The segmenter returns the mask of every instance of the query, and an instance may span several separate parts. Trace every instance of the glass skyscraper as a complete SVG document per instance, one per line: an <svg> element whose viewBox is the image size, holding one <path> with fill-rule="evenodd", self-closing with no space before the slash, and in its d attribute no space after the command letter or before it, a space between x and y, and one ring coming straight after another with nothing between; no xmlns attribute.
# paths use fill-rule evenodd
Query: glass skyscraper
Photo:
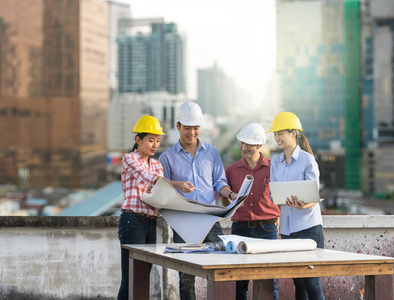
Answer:
<svg viewBox="0 0 394 300"><path fill-rule="evenodd" d="M318 0L314 1L298 0L279 0L277 4L278 18L277 26L278 48L278 69L281 79L282 106L284 110L296 113L300 118L307 136L315 152L323 151L325 156L342 161L345 167L344 174L339 174L341 167L333 168L332 177L344 177L346 189L361 189L366 192L382 196L394 190L394 164L392 158L394 151L394 11L394 0L371 1L341 0ZM322 176L327 175L323 169Z"/></svg>
<svg viewBox="0 0 394 300"><path fill-rule="evenodd" d="M278 66L281 76L282 103L284 110L293 112L300 118L306 134L313 150L328 149L332 146L343 146L344 134L344 108L343 104L344 92L343 48L342 31L342 8L339 1L286 1L280 0L278 4Z"/></svg>
<svg viewBox="0 0 394 300"><path fill-rule="evenodd" d="M165 90L172 94L186 93L185 39L182 35L178 33L176 24L172 23L167 24L156 20L145 19L140 21L136 20L131 21L126 25L132 30L125 30L121 29L121 34L118 38L118 89L119 93L143 93L153 91L161 91Z"/></svg>

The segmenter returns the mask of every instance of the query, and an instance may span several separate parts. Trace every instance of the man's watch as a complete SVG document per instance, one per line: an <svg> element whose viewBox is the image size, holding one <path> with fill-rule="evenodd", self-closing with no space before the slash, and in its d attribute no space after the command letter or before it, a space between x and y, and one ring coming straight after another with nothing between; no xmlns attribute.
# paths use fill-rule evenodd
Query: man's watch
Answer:
<svg viewBox="0 0 394 300"><path fill-rule="evenodd" d="M231 201L232 199L231 200L231 195L233 192L232 191L228 194L228 197Z"/></svg>

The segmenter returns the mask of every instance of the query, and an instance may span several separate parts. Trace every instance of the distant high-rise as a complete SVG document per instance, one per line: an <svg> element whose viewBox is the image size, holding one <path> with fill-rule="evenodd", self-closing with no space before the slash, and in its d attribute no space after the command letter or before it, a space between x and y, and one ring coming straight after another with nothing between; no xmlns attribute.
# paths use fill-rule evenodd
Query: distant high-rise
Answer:
<svg viewBox="0 0 394 300"><path fill-rule="evenodd" d="M394 163L392 158L394 154L394 0L387 0L377 1L367 0L360 9L362 37L361 43L362 51L362 102L361 102L363 126L362 142L364 147L363 156L363 189L374 193L378 196L382 197L394 191Z"/></svg>
<svg viewBox="0 0 394 300"><path fill-rule="evenodd" d="M309 142L314 150L323 149L329 149L332 142L339 142L343 147L344 137L344 79L343 56L343 11L339 1L299 1L279 0L277 4L278 8L277 29L278 43L277 41L278 55L277 68L280 73L281 79L282 103L284 110L293 112L299 116L305 129Z"/></svg>
<svg viewBox="0 0 394 300"><path fill-rule="evenodd" d="M55 1L37 0L16 1L0 0L0 125L2 133L0 141L0 182L17 182L17 170L22 167L30 169L30 184L69 187L80 187L97 186L105 182L106 111L108 98L107 45L107 4L99 0L84 1L72 0L59 0Z"/></svg>
<svg viewBox="0 0 394 300"><path fill-rule="evenodd" d="M143 93L153 91L167 91L172 94L186 93L185 50L185 38L177 32L176 24L172 23L167 24L161 19L137 19L133 20L125 20L121 23L120 34L118 41L118 93Z"/></svg>
<svg viewBox="0 0 394 300"><path fill-rule="evenodd" d="M108 115L109 122L108 131L108 150L114 151L127 152L131 150L134 143L134 135L132 132L133 125L141 116L146 114L153 115L159 120L164 132L167 134L163 137L160 145L165 147L176 143L179 138L179 134L176 128L176 111L183 102L187 100L184 94L173 95L165 91L161 92L152 92L143 94L133 93L123 93L115 95L109 104Z"/></svg>
<svg viewBox="0 0 394 300"><path fill-rule="evenodd" d="M131 12L130 5L116 1L108 0L108 38L109 42L108 51L108 74L109 86L111 91L116 91L118 87L117 75L118 69L118 47L117 38L119 30L118 24L120 19L129 19L131 16Z"/></svg>
<svg viewBox="0 0 394 300"><path fill-rule="evenodd" d="M234 104L235 91L236 89L234 81L225 74L223 70L218 67L216 62L213 67L204 69L198 69L198 101L204 113L214 116L228 116L231 104Z"/></svg>
<svg viewBox="0 0 394 300"><path fill-rule="evenodd" d="M286 0L277 0L278 19L277 23L278 49L278 68L281 78L282 109L294 112L300 117L307 136L314 151L324 150L327 157L335 161L334 152L339 149L345 156L344 162L345 166L344 174L334 174L343 177L346 189L361 189L366 192L382 195L394 189L394 165L391 158L394 153L394 82L393 78L394 66L393 38L394 34L394 0L371 1L350 1L332 0L328 1Z"/></svg>

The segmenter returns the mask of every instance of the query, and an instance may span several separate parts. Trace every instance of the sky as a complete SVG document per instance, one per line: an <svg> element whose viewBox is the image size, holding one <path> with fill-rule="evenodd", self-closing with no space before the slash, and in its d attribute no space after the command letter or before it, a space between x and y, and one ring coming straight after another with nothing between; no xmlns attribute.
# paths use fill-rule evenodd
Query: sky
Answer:
<svg viewBox="0 0 394 300"><path fill-rule="evenodd" d="M250 93L255 101L261 101L267 89L267 85L275 69L276 57L276 13L275 0L129 0L125 3L130 4L132 18L163 17L167 23L173 22L177 23L178 31L186 35L187 41L187 93L190 99L197 99L197 69L212 67L215 63L230 77L234 78L237 84Z"/></svg>

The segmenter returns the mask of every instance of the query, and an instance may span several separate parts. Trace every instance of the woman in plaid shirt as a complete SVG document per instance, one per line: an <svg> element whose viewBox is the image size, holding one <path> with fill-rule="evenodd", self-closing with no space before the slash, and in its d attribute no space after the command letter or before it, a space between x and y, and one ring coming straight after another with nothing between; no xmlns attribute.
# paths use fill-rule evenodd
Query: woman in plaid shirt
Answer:
<svg viewBox="0 0 394 300"><path fill-rule="evenodd" d="M122 212L120 217L118 229L118 236L121 244L152 244L156 243L156 219L159 214L156 209L141 201L141 197L150 190L153 186L163 175L163 169L160 162L152 158L160 144L160 136L165 135L159 122L156 118L147 115L140 118L133 127L133 133L137 133L135 137L135 144L131 152L123 155L122 174L122 186L124 194L124 200L121 208ZM128 250L121 248L121 259L122 279L118 299L128 299L129 265L129 261ZM173 186L185 193L189 193L193 191L193 184L189 182L185 182L169 181Z"/></svg>

